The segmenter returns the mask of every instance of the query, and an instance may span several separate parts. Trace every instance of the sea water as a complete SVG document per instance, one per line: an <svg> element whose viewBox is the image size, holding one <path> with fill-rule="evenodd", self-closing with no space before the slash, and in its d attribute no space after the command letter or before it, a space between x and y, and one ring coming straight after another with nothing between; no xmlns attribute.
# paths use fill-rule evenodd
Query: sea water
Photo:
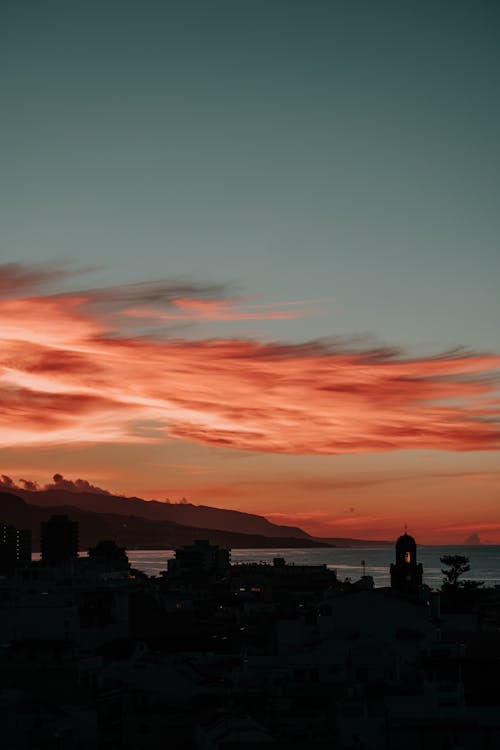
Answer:
<svg viewBox="0 0 500 750"><path fill-rule="evenodd" d="M377 587L390 585L390 566L395 558L394 547L370 547L352 548L262 549L232 549L231 554L232 563L264 562L269 563L276 557L283 557L288 564L307 565L325 564L331 569L336 571L339 580L357 580L365 573L372 576ZM417 561L423 564L423 582L433 588L439 588L443 579L441 557L448 554L459 554L469 558L471 569L463 578L484 581L486 586L500 585L500 545L453 546L419 546L417 550ZM174 550L131 550L127 552L131 565L149 575L159 575L166 569L168 560L174 556Z"/></svg>

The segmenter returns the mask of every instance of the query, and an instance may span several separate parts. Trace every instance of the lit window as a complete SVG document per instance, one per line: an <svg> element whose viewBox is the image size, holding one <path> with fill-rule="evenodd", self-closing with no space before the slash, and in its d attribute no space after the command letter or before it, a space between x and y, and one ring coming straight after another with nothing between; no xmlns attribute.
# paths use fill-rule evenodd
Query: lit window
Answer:
<svg viewBox="0 0 500 750"><path fill-rule="evenodd" d="M406 551L405 554L405 563L410 563L411 561L411 555L409 551Z"/></svg>

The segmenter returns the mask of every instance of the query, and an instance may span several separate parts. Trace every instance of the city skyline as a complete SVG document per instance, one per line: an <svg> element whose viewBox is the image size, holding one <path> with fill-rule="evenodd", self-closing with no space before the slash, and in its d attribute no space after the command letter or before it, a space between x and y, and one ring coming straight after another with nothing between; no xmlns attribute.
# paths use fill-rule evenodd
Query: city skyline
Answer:
<svg viewBox="0 0 500 750"><path fill-rule="evenodd" d="M419 542L459 542L476 532L483 542L500 543L498 271L499 10L495 3L344 4L323 2L175 4L150 1L66 8L28 3L28 12L7 6L0 50L5 112L1 126L5 166L0 214L0 301L1 379L0 473L45 484L55 472L124 494L245 510L325 536L397 538L406 523Z"/></svg>

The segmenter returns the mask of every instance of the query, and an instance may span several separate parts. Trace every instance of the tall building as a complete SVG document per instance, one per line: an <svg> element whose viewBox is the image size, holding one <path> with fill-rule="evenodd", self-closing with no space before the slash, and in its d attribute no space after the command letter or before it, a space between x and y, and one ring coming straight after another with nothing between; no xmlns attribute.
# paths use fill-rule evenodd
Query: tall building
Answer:
<svg viewBox="0 0 500 750"><path fill-rule="evenodd" d="M422 565L417 563L417 546L414 538L405 532L396 542L396 562L392 564L390 569L391 581L391 587L396 590L410 594L416 594L419 588L422 584L423 570Z"/></svg>
<svg viewBox="0 0 500 750"><path fill-rule="evenodd" d="M42 562L47 565L66 565L76 561L78 554L78 522L70 520L66 515L54 515L47 521L41 523L41 552Z"/></svg>
<svg viewBox="0 0 500 750"><path fill-rule="evenodd" d="M31 562L32 542L31 530L18 530L15 526L2 523L0 523L0 574L4 575L10 573L21 563Z"/></svg>

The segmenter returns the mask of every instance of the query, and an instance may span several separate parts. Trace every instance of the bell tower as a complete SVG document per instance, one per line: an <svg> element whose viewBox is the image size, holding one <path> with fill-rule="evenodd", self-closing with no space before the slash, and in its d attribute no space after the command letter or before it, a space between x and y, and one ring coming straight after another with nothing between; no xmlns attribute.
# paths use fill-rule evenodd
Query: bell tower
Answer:
<svg viewBox="0 0 500 750"><path fill-rule="evenodd" d="M409 594L416 594L422 583L423 570L421 564L417 564L417 546L414 538L405 532L397 541L395 549L396 555L396 562L392 564L390 569L391 581L391 588Z"/></svg>

